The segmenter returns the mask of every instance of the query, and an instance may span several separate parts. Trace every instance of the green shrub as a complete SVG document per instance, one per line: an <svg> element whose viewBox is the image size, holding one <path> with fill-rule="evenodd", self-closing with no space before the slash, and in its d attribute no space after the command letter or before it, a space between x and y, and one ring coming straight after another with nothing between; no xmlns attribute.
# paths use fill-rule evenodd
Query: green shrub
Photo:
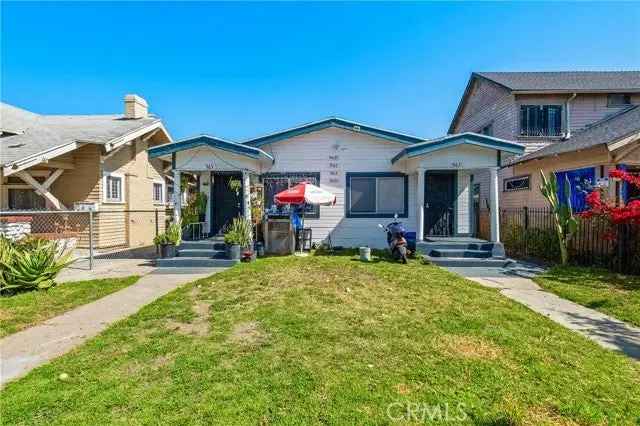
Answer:
<svg viewBox="0 0 640 426"><path fill-rule="evenodd" d="M179 246L182 240L182 222L178 221L177 223L171 223L167 229L166 234L170 244L175 244L173 245Z"/></svg>
<svg viewBox="0 0 640 426"><path fill-rule="evenodd" d="M252 224L247 220L242 217L237 217L225 228L224 235L225 243L229 245L239 245L242 247L250 247L252 242Z"/></svg>
<svg viewBox="0 0 640 426"><path fill-rule="evenodd" d="M59 253L59 248L57 242L30 238L22 242L14 242L3 236L0 236L0 294L15 293L24 291L46 289L55 285L55 278L60 271L71 263L71 253Z"/></svg>
<svg viewBox="0 0 640 426"><path fill-rule="evenodd" d="M172 243L169 239L168 235L166 233L162 233L155 236L153 241L155 245L167 245Z"/></svg>

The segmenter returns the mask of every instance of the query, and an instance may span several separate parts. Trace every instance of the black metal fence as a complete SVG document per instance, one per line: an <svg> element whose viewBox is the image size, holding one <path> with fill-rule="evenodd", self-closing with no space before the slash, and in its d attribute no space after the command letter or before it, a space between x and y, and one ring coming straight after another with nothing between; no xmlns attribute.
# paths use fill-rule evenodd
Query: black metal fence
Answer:
<svg viewBox="0 0 640 426"><path fill-rule="evenodd" d="M598 218L579 218L577 231L569 241L569 250L571 262L579 265L603 267L613 271L628 274L640 274L640 226L625 224L612 226ZM509 256L517 258L542 260L547 262L556 263L560 261L560 251L552 213L547 208L523 208L515 209L500 209L501 239ZM476 222L478 237L489 239L489 210L483 209L477 212Z"/></svg>

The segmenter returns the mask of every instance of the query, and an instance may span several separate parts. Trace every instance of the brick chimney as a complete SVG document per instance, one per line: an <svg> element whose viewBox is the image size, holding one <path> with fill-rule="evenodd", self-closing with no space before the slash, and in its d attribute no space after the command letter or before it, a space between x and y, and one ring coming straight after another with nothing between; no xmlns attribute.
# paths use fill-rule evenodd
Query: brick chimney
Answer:
<svg viewBox="0 0 640 426"><path fill-rule="evenodd" d="M131 119L135 119L146 118L148 115L148 105L145 99L137 95L133 94L127 94L124 99L125 109L125 118Z"/></svg>

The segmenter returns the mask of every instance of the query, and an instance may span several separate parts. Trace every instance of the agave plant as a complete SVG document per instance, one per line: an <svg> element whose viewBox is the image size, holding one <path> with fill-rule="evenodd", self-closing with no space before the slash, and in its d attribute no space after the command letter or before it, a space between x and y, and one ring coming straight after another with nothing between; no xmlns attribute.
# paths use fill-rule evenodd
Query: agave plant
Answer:
<svg viewBox="0 0 640 426"><path fill-rule="evenodd" d="M3 237L0 241L0 248L2 252L0 256L0 293L13 293L23 291L49 288L55 285L55 278L60 271L72 262L71 253L59 254L59 249L56 242L43 240L30 240L28 244L24 244L13 242Z"/></svg>

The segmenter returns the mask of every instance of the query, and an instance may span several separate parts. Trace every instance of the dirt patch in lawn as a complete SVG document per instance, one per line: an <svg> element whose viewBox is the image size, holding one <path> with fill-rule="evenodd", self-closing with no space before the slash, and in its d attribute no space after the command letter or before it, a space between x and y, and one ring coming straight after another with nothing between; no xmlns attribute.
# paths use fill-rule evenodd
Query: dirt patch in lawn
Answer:
<svg viewBox="0 0 640 426"><path fill-rule="evenodd" d="M166 321L166 327L171 330L181 334L202 337L206 336L210 333L209 314L211 304L210 302L200 301L195 301L192 307L192 309L196 316L191 322L187 323L171 320ZM196 298L199 292L199 288L193 288L189 294L192 300Z"/></svg>
<svg viewBox="0 0 640 426"><path fill-rule="evenodd" d="M497 359L502 353L502 349L490 342L482 338L478 337L458 335L447 335L438 339L435 344L443 354L454 357L469 359Z"/></svg>
<svg viewBox="0 0 640 426"><path fill-rule="evenodd" d="M230 338L230 342L243 346L247 346L251 347L260 346L266 342L269 336L261 329L260 324L256 321L250 321L236 324L233 329Z"/></svg>
<svg viewBox="0 0 640 426"><path fill-rule="evenodd" d="M530 426L544 425L577 426L580 424L570 419L564 418L553 409L548 407L540 406L530 407L522 422L523 425L532 425Z"/></svg>

